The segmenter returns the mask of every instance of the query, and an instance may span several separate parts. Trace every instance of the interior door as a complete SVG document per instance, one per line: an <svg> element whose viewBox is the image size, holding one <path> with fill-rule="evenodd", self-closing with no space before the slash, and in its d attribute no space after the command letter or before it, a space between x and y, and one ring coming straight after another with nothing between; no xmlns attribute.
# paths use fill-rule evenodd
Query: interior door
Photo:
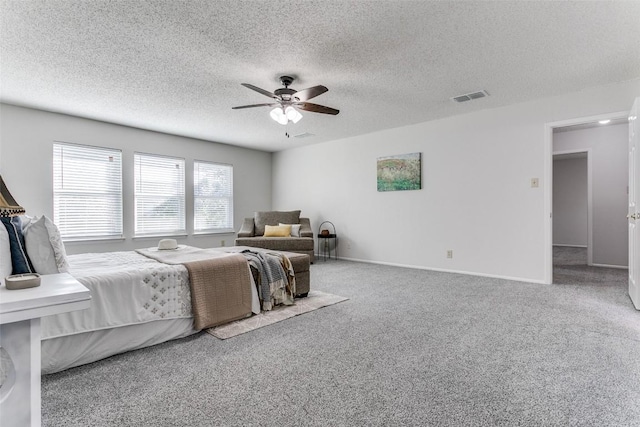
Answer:
<svg viewBox="0 0 640 427"><path fill-rule="evenodd" d="M629 294L636 309L640 310L640 141L640 122L638 115L640 108L640 98L636 98L629 116L629 200L628 213L629 245Z"/></svg>

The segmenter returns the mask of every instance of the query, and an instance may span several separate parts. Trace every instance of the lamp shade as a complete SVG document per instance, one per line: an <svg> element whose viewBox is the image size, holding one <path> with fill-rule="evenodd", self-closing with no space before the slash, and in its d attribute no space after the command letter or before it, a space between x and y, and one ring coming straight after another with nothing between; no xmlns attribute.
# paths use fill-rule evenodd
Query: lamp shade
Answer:
<svg viewBox="0 0 640 427"><path fill-rule="evenodd" d="M271 118L277 122L283 125L285 125L288 123L288 119L284 112L282 108L278 107L275 107L270 113Z"/></svg>
<svg viewBox="0 0 640 427"><path fill-rule="evenodd" d="M296 123L303 117L301 113L291 106L287 106L283 111L283 107L277 107L273 109L270 113L271 118L275 121L285 126L289 121Z"/></svg>
<svg viewBox="0 0 640 427"><path fill-rule="evenodd" d="M303 116L293 107L292 106L288 106L285 110L285 114L288 120L292 121L294 124L298 122Z"/></svg>
<svg viewBox="0 0 640 427"><path fill-rule="evenodd" d="M1 175L0 177L0 217L11 217L20 215L26 213L25 209L18 204L13 197L6 186Z"/></svg>

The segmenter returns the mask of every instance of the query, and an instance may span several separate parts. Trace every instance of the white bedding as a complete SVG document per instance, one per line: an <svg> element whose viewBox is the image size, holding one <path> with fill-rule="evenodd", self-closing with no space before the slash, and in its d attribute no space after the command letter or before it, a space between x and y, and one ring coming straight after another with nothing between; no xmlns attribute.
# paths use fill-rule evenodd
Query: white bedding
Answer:
<svg viewBox="0 0 640 427"><path fill-rule="evenodd" d="M116 354L156 344L195 333L191 308L191 296L186 266L161 263L132 251L128 252L94 253L67 256L70 266L69 273L89 289L92 297L90 309L44 317L41 322L42 334L42 367L44 373L51 373L88 363ZM251 274L252 287L252 312L257 314L261 311L256 287Z"/></svg>
<svg viewBox="0 0 640 427"><path fill-rule="evenodd" d="M165 319L192 318L190 293L187 269L182 265L170 265L161 263L134 252L114 252L101 254L93 253L68 256L71 274L91 291L91 309L76 311L42 318L42 335L44 339Z"/></svg>

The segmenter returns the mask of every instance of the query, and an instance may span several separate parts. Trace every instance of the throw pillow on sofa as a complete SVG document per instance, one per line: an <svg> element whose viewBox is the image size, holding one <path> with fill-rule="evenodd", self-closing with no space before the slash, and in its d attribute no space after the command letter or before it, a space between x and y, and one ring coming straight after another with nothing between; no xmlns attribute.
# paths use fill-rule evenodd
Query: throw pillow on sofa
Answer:
<svg viewBox="0 0 640 427"><path fill-rule="evenodd" d="M291 237L291 226L287 225L275 226L265 225L264 237Z"/></svg>
<svg viewBox="0 0 640 427"><path fill-rule="evenodd" d="M279 226L283 226L287 225L291 226L291 237L300 237L300 232L301 224L287 224L279 223Z"/></svg>

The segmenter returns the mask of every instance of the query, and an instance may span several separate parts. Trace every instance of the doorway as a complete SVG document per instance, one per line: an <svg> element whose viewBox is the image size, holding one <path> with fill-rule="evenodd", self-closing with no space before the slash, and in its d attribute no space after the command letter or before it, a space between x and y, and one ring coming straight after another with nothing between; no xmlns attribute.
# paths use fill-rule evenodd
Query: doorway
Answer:
<svg viewBox="0 0 640 427"><path fill-rule="evenodd" d="M591 220L593 216L592 193L592 171L590 149L583 150L571 150L559 151L554 149L553 160L553 250L554 278L557 279L559 266L570 266L575 267L593 265L593 257L592 227Z"/></svg>
<svg viewBox="0 0 640 427"><path fill-rule="evenodd" d="M560 278L565 281L567 272L582 270L582 275L592 275L606 270L617 269L624 279L628 262L628 241L626 215L628 196L628 132L627 111L601 116L597 116L547 124L547 162L545 166L547 215L546 283L556 283L554 264L564 266Z"/></svg>

